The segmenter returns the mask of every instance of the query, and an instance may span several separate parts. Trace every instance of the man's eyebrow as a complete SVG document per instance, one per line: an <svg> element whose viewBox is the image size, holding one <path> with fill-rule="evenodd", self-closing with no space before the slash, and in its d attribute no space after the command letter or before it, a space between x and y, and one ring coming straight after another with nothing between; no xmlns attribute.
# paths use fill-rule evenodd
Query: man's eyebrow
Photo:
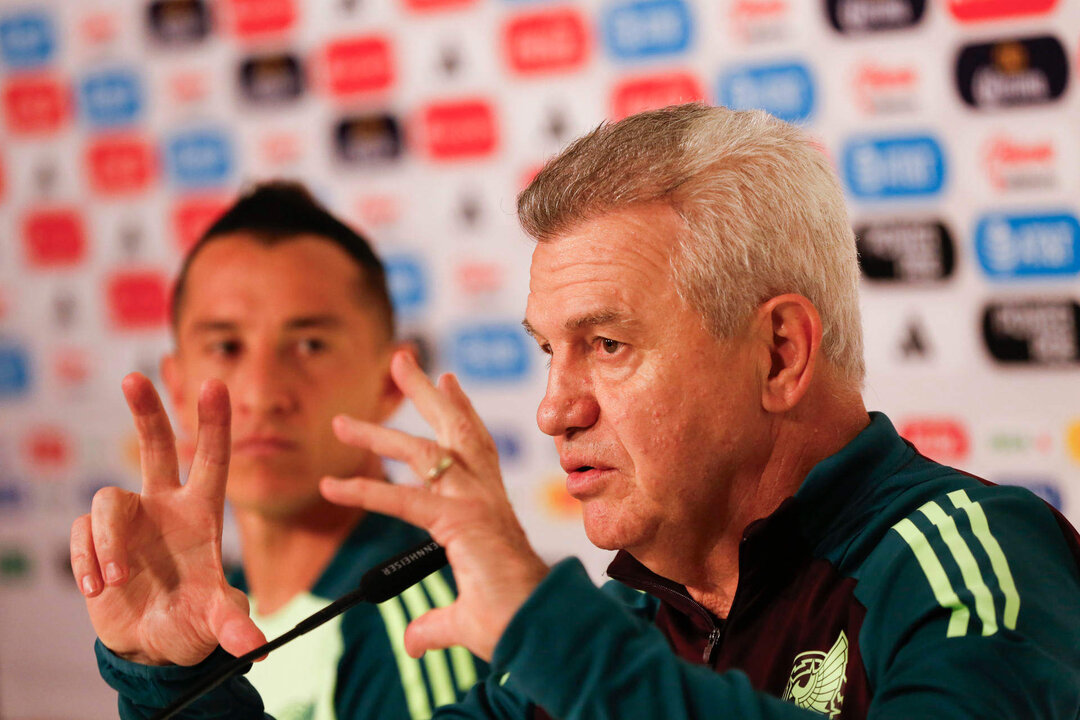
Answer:
<svg viewBox="0 0 1080 720"><path fill-rule="evenodd" d="M191 331L195 333L222 332L235 332L239 327L238 323L228 320L197 320L192 323Z"/></svg>
<svg viewBox="0 0 1080 720"><path fill-rule="evenodd" d="M321 315L301 316L288 319L285 324L285 329L290 330L317 329L334 329L342 326L343 322L340 317L330 314L319 314ZM233 320L208 319L193 321L191 328L192 332L199 333L226 332L237 332L240 328L240 323Z"/></svg>
<svg viewBox="0 0 1080 720"><path fill-rule="evenodd" d="M340 327L344 324L342 319L336 315L326 314L321 315L303 316L289 319L285 325L286 329L332 329Z"/></svg>
<svg viewBox="0 0 1080 720"><path fill-rule="evenodd" d="M637 324L625 314L612 309L606 309L598 311L571 317L563 325L564 329L571 332L580 330L587 327L608 326L614 325L627 327ZM523 328L532 338L537 338L537 333L526 318L522 323Z"/></svg>
<svg viewBox="0 0 1080 720"><path fill-rule="evenodd" d="M605 309L598 311L571 317L564 324L564 330L574 331L589 327L612 325L626 326L634 324L628 316L613 309Z"/></svg>

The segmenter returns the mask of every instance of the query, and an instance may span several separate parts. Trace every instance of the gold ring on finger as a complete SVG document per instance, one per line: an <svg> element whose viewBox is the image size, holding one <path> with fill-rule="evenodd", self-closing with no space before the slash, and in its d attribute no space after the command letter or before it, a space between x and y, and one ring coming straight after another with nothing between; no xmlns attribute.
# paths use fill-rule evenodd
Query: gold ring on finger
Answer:
<svg viewBox="0 0 1080 720"><path fill-rule="evenodd" d="M432 468L428 470L424 477L425 485L430 488L432 484L444 475L453 465L455 461L451 454L446 454L441 457Z"/></svg>

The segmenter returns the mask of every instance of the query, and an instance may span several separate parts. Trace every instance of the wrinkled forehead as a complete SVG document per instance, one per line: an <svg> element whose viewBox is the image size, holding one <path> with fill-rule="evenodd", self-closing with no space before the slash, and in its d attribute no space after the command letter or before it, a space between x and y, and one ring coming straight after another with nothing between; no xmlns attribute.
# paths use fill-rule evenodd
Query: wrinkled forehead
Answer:
<svg viewBox="0 0 1080 720"><path fill-rule="evenodd" d="M639 208L628 212L613 213L581 223L559 237L538 244L534 249L530 270L530 291L526 314L529 322L543 322L541 315L556 315L560 321L569 315L604 313L615 311L640 313L651 304L670 302L673 298L673 274L671 259L680 226L670 209Z"/></svg>

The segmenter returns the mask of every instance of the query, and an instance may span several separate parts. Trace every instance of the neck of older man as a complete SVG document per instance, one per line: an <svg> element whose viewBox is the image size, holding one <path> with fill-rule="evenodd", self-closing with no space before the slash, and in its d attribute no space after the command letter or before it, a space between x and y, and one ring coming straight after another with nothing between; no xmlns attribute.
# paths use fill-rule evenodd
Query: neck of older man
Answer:
<svg viewBox="0 0 1080 720"><path fill-rule="evenodd" d="M655 571L684 585L695 600L720 618L726 618L733 603L739 580L739 548L746 528L753 522L774 512L784 500L794 495L812 468L819 462L841 450L869 425L870 420L858 390L844 382L819 382L794 409L773 419L770 434L772 441L750 474L731 483L727 516L713 526L716 532L708 532L684 544L662 564L670 567L658 570L653 563L646 563Z"/></svg>

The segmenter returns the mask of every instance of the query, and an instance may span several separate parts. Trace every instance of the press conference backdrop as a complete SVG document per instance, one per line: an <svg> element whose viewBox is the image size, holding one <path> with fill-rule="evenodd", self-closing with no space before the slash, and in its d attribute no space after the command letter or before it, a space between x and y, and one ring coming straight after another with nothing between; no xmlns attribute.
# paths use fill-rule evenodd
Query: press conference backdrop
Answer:
<svg viewBox="0 0 1080 720"><path fill-rule="evenodd" d="M168 285L184 252L245 182L274 176L301 178L336 212L371 235L389 267L393 298L407 334L417 339L432 371L456 371L497 439L511 496L536 546L550 559L578 552L599 580L606 560L582 536L577 504L564 493L556 455L532 421L544 384L545 364L521 329L531 245L515 224L514 197L549 155L602 120L691 99L766 111L806 127L836 165L846 189L861 251L868 366L867 404L889 413L905 435L927 454L1000 483L1023 484L1080 521L1080 97L1075 86L1080 35L1080 3L1075 0L614 0L599 3L522 0L125 0L0 3L0 663L0 717L100 719L115 716L113 696L98 679L91 658L92 634L67 564L67 530L99 486L137 486L136 443L118 384L134 368L156 379L158 356L169 347L166 319ZM418 431L423 423L406 411L398 423Z"/></svg>

